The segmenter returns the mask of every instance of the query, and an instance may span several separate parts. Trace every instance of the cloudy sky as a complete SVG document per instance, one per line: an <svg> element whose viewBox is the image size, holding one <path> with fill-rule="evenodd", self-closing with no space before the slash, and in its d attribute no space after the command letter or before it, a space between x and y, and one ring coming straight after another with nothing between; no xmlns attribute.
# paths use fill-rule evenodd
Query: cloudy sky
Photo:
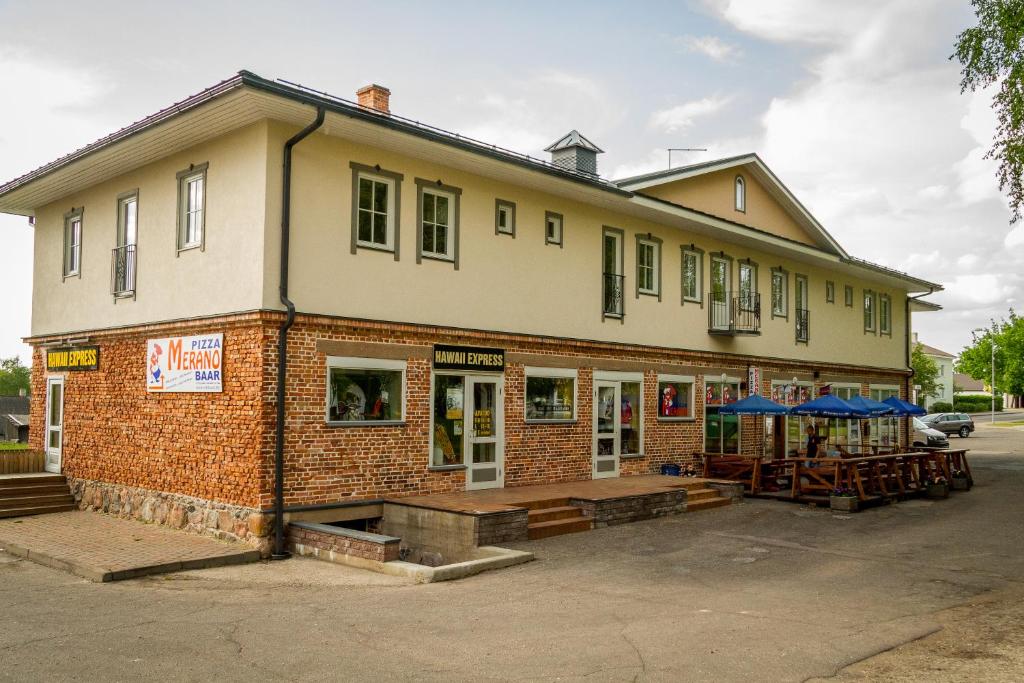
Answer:
<svg viewBox="0 0 1024 683"><path fill-rule="evenodd" d="M245 68L264 76L292 80L346 97L370 81L390 86L394 112L535 155L569 129L577 128L607 151L600 159L601 174L613 178L666 167L668 147L708 147L708 152L673 156L676 164L755 150L852 254L942 283L948 290L934 297L946 310L915 317L922 340L955 353L970 339L970 330L1004 314L1020 295L1023 280L1016 265L1024 254L1024 226L1010 227L1006 203L998 194L992 162L983 159L995 125L988 94L959 95L959 67L948 60L956 34L974 20L967 0L695 0L688 2L538 2L346 3L336 2L276 3L0 2L0 183L15 177ZM0 326L0 357L29 353L19 338L29 334L32 232L23 218L0 215L0 288L5 294Z"/></svg>

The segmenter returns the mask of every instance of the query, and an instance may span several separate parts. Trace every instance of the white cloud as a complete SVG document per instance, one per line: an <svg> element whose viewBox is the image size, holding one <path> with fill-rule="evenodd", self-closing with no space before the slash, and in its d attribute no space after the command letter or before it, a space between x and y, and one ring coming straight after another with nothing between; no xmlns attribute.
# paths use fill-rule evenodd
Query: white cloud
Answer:
<svg viewBox="0 0 1024 683"><path fill-rule="evenodd" d="M651 125L661 129L668 134L692 127L696 120L719 112L729 104L732 98L715 95L681 104L670 108L657 111L651 116Z"/></svg>
<svg viewBox="0 0 1024 683"><path fill-rule="evenodd" d="M676 43L688 52L702 54L715 61L722 62L730 62L736 60L742 55L742 51L736 46L726 42L715 36L709 35L703 36L685 35L676 39Z"/></svg>

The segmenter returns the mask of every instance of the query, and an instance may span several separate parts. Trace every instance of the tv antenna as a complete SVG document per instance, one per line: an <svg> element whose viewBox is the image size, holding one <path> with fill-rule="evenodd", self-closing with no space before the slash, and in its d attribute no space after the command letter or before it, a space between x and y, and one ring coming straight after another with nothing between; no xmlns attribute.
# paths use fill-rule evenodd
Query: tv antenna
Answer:
<svg viewBox="0 0 1024 683"><path fill-rule="evenodd" d="M707 148L667 148L668 154L668 168L671 169L672 167L672 152L686 152L703 151L707 151Z"/></svg>

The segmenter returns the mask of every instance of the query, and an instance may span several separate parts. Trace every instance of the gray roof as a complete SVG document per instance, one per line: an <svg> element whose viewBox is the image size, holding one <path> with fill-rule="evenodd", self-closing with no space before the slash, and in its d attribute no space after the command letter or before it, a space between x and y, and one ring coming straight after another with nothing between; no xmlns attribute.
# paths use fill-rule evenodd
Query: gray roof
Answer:
<svg viewBox="0 0 1024 683"><path fill-rule="evenodd" d="M27 414L23 415L7 414L3 416L18 426L28 426L30 417Z"/></svg>
<svg viewBox="0 0 1024 683"><path fill-rule="evenodd" d="M980 380L976 380L965 374L959 373L954 373L953 380L954 386L966 391L984 391L985 387L984 383Z"/></svg>
<svg viewBox="0 0 1024 683"><path fill-rule="evenodd" d="M543 151L552 152L575 147L579 147L597 153L604 153L601 149L584 136L575 129L547 147Z"/></svg>
<svg viewBox="0 0 1024 683"><path fill-rule="evenodd" d="M30 400L28 397L14 396L0 396L0 414L11 414L24 415L30 413Z"/></svg>
<svg viewBox="0 0 1024 683"><path fill-rule="evenodd" d="M730 157L720 158L688 165L674 166L672 168L614 180L612 182L619 186L667 177L683 172L694 170L699 170L703 168L722 164L726 164L746 159L753 160L757 155L753 153L747 153Z"/></svg>
<svg viewBox="0 0 1024 683"><path fill-rule="evenodd" d="M923 352L927 355L931 356L935 356L947 358L954 358L955 355L941 350L923 343L919 342L922 348Z"/></svg>

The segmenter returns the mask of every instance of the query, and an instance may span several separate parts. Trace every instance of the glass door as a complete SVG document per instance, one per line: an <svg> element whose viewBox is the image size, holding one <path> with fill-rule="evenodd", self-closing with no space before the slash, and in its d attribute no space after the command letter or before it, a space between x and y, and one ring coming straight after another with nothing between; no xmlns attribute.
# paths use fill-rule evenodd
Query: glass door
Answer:
<svg viewBox="0 0 1024 683"><path fill-rule="evenodd" d="M47 380L46 438L45 471L60 474L62 457L63 407L63 397L64 379L60 377L52 377Z"/></svg>
<svg viewBox="0 0 1024 683"><path fill-rule="evenodd" d="M467 471L467 489L503 488L503 443L501 387L498 378L490 377L466 377L466 388L468 404L465 414L465 432L468 436L465 440Z"/></svg>
<svg viewBox="0 0 1024 683"><path fill-rule="evenodd" d="M605 315L616 316L622 316L624 309L623 289L624 285L623 266L622 237L621 233L606 231L603 236L603 311Z"/></svg>
<svg viewBox="0 0 1024 683"><path fill-rule="evenodd" d="M729 278L729 261L717 257L711 259L710 299L711 329L722 330L729 329L730 325L729 296L728 288Z"/></svg>
<svg viewBox="0 0 1024 683"><path fill-rule="evenodd" d="M593 400L594 411L593 478L617 477L619 473L619 458L621 454L621 386L619 382L603 381L596 381Z"/></svg>

